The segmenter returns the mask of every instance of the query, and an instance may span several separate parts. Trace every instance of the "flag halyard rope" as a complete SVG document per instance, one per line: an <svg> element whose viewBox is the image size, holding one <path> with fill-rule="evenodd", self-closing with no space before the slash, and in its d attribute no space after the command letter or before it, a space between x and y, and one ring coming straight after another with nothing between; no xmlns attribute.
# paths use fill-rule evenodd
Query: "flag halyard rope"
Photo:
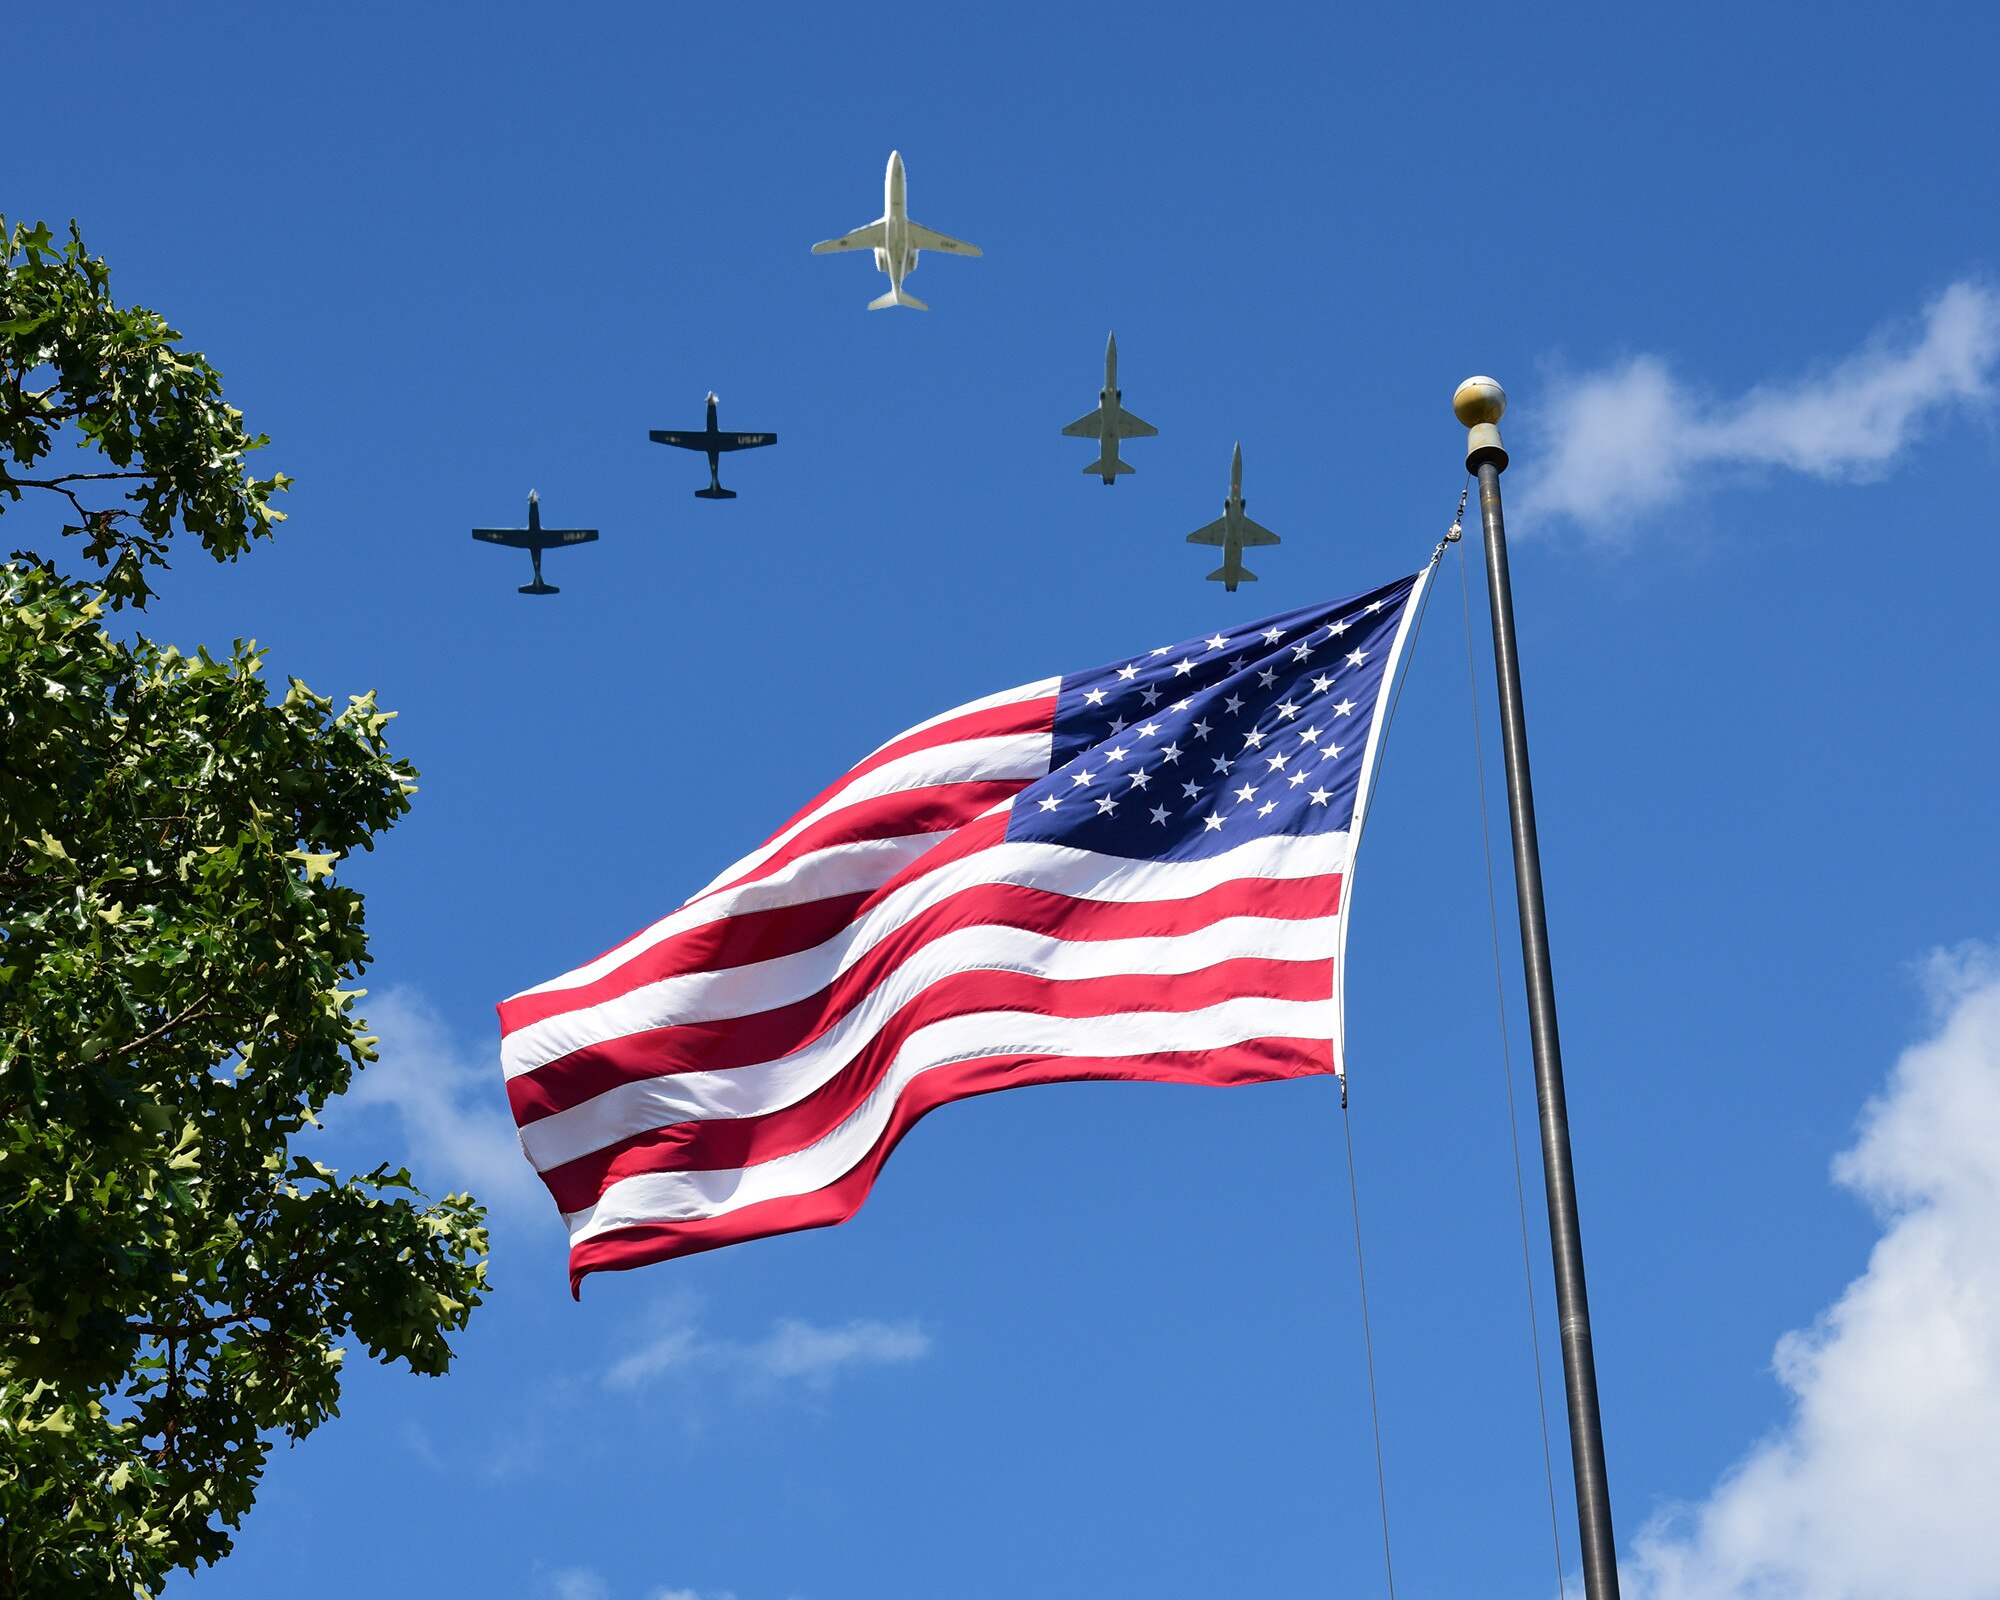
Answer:
<svg viewBox="0 0 2000 1600"><path fill-rule="evenodd" d="M1372 1329L1367 1292L1364 1250L1347 1083L1344 1073L1340 1077L1340 1102L1357 1264L1357 1277L1371 1415L1371 1422L1388 1597L1394 1600L1395 1591L1378 1388L1372 1346ZM1462 490L1454 520L1432 553L1427 569L1434 575L1448 545L1460 541L1468 490ZM1407 679L1413 650L1406 651L1402 671L1393 688L1382 731L1382 750L1386 756L1388 734ZM1427 584L1410 632L1410 646L1414 645L1428 607L1432 587ZM1380 780L1379 764L1363 802L1362 821L1364 825Z"/></svg>
<svg viewBox="0 0 2000 1600"><path fill-rule="evenodd" d="M1357 1275L1369 1396L1386 1580L1389 1600L1394 1600L1395 1590L1378 1392L1372 1349L1372 1338L1350 1113L1347 1109L1345 1087L1343 1082L1342 1118L1357 1262Z"/></svg>

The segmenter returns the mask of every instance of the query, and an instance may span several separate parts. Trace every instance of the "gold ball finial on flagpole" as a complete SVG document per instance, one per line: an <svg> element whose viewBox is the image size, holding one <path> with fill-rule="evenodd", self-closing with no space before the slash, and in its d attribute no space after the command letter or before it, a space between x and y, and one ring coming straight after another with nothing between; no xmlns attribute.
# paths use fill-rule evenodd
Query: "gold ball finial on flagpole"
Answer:
<svg viewBox="0 0 2000 1600"><path fill-rule="evenodd" d="M1484 376L1475 376L1462 381L1453 395L1453 409L1460 422L1469 428L1481 424L1497 424L1506 409L1506 394L1497 380Z"/></svg>
<svg viewBox="0 0 2000 1600"><path fill-rule="evenodd" d="M1485 376L1474 376L1463 381L1454 392L1453 407L1456 418L1469 429L1466 461L1468 470L1475 470L1482 460L1490 460L1503 471L1509 461L1497 425L1506 408L1506 392L1496 380Z"/></svg>

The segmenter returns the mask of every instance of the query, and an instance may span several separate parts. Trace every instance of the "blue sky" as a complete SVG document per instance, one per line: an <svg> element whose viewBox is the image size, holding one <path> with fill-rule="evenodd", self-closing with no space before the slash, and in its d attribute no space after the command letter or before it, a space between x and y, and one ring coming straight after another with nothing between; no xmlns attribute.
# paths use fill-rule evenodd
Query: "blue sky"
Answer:
<svg viewBox="0 0 2000 1600"><path fill-rule="evenodd" d="M1881 1417L2000 1417L1993 1156L2000 1008L1987 941L2000 936L1993 694L1992 382L2000 361L1989 78L2000 26L1953 6L1844 19L1821 8L990 8L496 6L140 9L16 17L6 213L80 222L124 298L160 308L213 360L295 487L281 539L226 570L183 561L148 624L183 646L251 635L322 693L377 689L424 784L415 812L364 861L385 1061L326 1135L341 1160L406 1159L435 1190L469 1181L495 1208L494 1291L445 1381L353 1368L343 1417L277 1460L231 1561L173 1590L198 1596L467 1592L573 1600L1381 1592L1380 1540L1339 1114L1326 1082L1234 1091L1092 1084L993 1097L930 1118L850 1225L594 1281L568 1300L560 1224L509 1147L490 1006L661 916L887 734L966 698L1414 571L1450 518L1462 475L1450 390L1476 370L1508 385L1515 572L1614 1498L1636 1593L1706 1600L1774 1572L1797 1593L2000 1593L1990 1454ZM1553 1591L1474 783L1457 557L1419 639L1365 848L1348 992L1354 1112L1398 1588L1406 1596ZM866 313L884 279L807 247L876 216L889 149L907 158L912 216L986 248L978 262L927 257L910 287L933 311ZM1161 429L1108 491L1058 428L1092 404L1115 327L1127 404ZM1215 515L1237 439L1253 514L1286 538L1231 597L1181 535ZM521 599L525 558L472 544L469 526L516 521L533 486L553 523L601 527L601 544L549 558L558 600ZM705 466L644 436L694 424L712 387L726 426L777 430L781 444L728 465L736 502L695 501ZM1528 1203L1552 1404L1558 1395L1533 1149ZM1508 909L1501 901L1520 1113L1532 1127ZM1856 1463L1887 1460L1924 1505L1899 1518ZM1478 568L1470 586L1490 764L1493 720ZM1557 1435L1565 1559L1576 1552Z"/></svg>

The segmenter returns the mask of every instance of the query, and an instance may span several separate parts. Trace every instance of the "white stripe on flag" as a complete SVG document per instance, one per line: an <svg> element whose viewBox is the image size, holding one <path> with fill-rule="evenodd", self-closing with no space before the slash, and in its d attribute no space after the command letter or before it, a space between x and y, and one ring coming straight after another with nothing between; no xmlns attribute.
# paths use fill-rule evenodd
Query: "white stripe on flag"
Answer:
<svg viewBox="0 0 2000 1600"><path fill-rule="evenodd" d="M1038 680L967 702L919 722L886 740L870 752L870 756L896 743L959 717L1039 698L1053 699L1059 692L1062 677L1056 676Z"/></svg>
<svg viewBox="0 0 2000 1600"><path fill-rule="evenodd" d="M932 1067L989 1056L1024 1054L1112 1058L1216 1049L1267 1037L1326 1038L1333 1019L1331 1000L1291 1001L1240 996L1201 1010L1169 1013L1131 1013L1074 1019L1010 1012L977 1013L945 1020L913 1032L869 1098L843 1123L810 1147L745 1168L647 1173L612 1182L593 1206L568 1215L572 1246L613 1229L652 1222L690 1220L721 1215L758 1202L814 1192L835 1181L863 1160L885 1132L898 1098L910 1082Z"/></svg>
<svg viewBox="0 0 2000 1600"><path fill-rule="evenodd" d="M513 999L583 987L600 980L662 942L694 928L727 921L739 915L876 889L941 842L939 833L925 833L837 845L803 856L762 879L684 906L594 960L559 977L518 992ZM508 1077L522 1069L507 1066ZM511 1061L503 1041L503 1061Z"/></svg>
<svg viewBox="0 0 2000 1600"><path fill-rule="evenodd" d="M1048 773L1052 753L1053 733L1041 732L972 738L911 752L862 774L758 848L723 871L692 898L698 898L759 866L809 827L858 802L913 790L963 782L987 782L1013 779L1032 780Z"/></svg>
<svg viewBox="0 0 2000 1600"><path fill-rule="evenodd" d="M1060 981L1127 975L1187 975L1224 961L1249 958L1306 963L1332 960L1338 926L1336 915L1302 921L1239 915L1184 934L1077 941L1001 926L968 927L938 938L893 970L826 1033L797 1050L769 1061L720 1070L673 1073L626 1083L520 1129L522 1146L538 1170L546 1170L649 1130L682 1122L760 1116L793 1105L835 1078L909 1001L947 976L976 971L1001 971Z"/></svg>
<svg viewBox="0 0 2000 1600"><path fill-rule="evenodd" d="M614 997L524 1025L502 1040L502 1066L509 1080L592 1044L659 1027L766 1010L816 992L923 910L969 888L994 883L1012 884L1098 902L1129 903L1187 898L1240 879L1284 880L1344 872L1349 859L1349 836L1338 832L1300 836L1266 836L1209 857L1186 861L1144 862L1035 841L1004 842L971 854L900 887L837 935L810 950L760 963L667 977Z"/></svg>

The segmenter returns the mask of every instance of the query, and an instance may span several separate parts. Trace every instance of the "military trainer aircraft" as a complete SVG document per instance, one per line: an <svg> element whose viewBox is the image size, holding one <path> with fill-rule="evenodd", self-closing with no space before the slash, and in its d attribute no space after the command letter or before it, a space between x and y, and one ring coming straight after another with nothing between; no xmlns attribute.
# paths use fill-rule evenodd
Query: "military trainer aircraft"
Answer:
<svg viewBox="0 0 2000 1600"><path fill-rule="evenodd" d="M735 498L735 492L723 488L719 482L719 453L775 444L776 433L726 433L719 430L717 420L718 397L711 391L706 398L706 426L704 431L650 430L648 437L655 442L706 453L711 470L710 487L693 491L696 497L718 499Z"/></svg>
<svg viewBox="0 0 2000 1600"><path fill-rule="evenodd" d="M1279 536L1248 518L1243 511L1246 503L1241 493L1242 461L1240 441L1235 448L1231 472L1231 486L1222 517L1187 536L1189 543L1222 546L1224 553L1223 565L1207 575L1208 581L1221 581L1228 592L1234 592L1241 581L1255 581L1256 575L1242 565L1241 552L1245 546L1277 545L1281 542Z"/></svg>
<svg viewBox="0 0 2000 1600"><path fill-rule="evenodd" d="M1083 468L1085 473L1098 473L1106 486L1114 483L1116 475L1129 473L1135 470L1118 457L1119 439L1156 436L1158 429L1123 409L1117 381L1117 351L1114 333L1107 343L1105 379L1098 409L1061 429L1064 435L1098 439L1100 448L1099 459Z"/></svg>
<svg viewBox="0 0 2000 1600"><path fill-rule="evenodd" d="M524 594L549 595L560 593L559 588L543 582L541 562L544 549L597 541L599 535L596 529L546 529L541 526L538 494L531 490L528 499L528 527L522 529L474 528L471 536L478 540L515 548L525 548L531 553L534 580L517 591Z"/></svg>
<svg viewBox="0 0 2000 1600"><path fill-rule="evenodd" d="M899 152L891 151L885 182L885 216L844 236L813 245L811 253L820 254L873 248L877 267L891 277L892 291L870 302L869 310L896 306L928 310L926 304L903 292L902 280L916 268L920 250L930 250L975 257L984 253L977 247L912 222L907 216L905 170Z"/></svg>

